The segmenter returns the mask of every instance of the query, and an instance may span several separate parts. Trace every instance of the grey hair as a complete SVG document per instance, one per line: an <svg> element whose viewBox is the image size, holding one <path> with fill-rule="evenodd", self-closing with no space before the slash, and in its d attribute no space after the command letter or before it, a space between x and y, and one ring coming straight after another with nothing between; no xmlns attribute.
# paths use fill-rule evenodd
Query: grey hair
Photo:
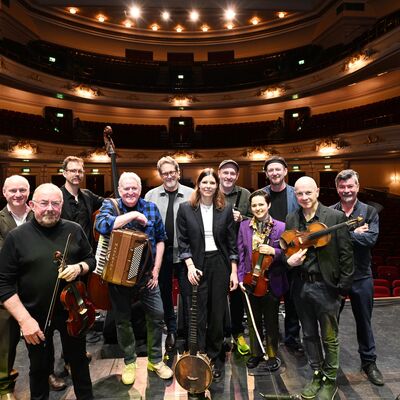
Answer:
<svg viewBox="0 0 400 400"><path fill-rule="evenodd" d="M138 184L140 187L141 188L142 186L140 177L135 173L133 172L123 172L120 177L118 182L118 186L121 187L121 182L125 179L129 178L133 178Z"/></svg>
<svg viewBox="0 0 400 400"><path fill-rule="evenodd" d="M340 171L335 178L335 183L336 187L337 187L340 181L347 180L353 177L355 182L358 186L359 182L359 174L355 171L351 169L346 169L341 171Z"/></svg>

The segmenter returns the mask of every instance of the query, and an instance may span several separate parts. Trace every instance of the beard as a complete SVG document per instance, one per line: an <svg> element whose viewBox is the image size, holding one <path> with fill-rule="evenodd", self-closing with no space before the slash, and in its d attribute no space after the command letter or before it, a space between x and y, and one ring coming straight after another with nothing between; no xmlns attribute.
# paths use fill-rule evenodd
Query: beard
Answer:
<svg viewBox="0 0 400 400"><path fill-rule="evenodd" d="M45 213L38 222L41 226L47 227L51 227L55 225L59 221L60 217L59 215L52 213Z"/></svg>

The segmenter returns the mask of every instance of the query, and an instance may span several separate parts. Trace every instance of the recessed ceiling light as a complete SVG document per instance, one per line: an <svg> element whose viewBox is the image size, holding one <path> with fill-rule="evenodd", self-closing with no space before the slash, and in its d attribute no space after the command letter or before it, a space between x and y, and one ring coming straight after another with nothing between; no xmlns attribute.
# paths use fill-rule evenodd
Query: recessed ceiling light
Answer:
<svg viewBox="0 0 400 400"><path fill-rule="evenodd" d="M133 18L137 19L141 17L142 10L141 12L141 8L135 5L131 7L130 6L129 13L132 18Z"/></svg>
<svg viewBox="0 0 400 400"><path fill-rule="evenodd" d="M106 18L104 15L100 14L96 17L98 21L102 23L105 22Z"/></svg>
<svg viewBox="0 0 400 400"><path fill-rule="evenodd" d="M71 7L70 6L69 11L71 14L76 14L78 11L79 10L75 7Z"/></svg>
<svg viewBox="0 0 400 400"><path fill-rule="evenodd" d="M226 20L231 21L235 18L236 14L235 10L232 8L228 8L230 9L225 10L224 15Z"/></svg>
<svg viewBox="0 0 400 400"><path fill-rule="evenodd" d="M250 21L253 25L257 25L260 21L260 18L259 18L255 16L256 17L253 17Z"/></svg>
<svg viewBox="0 0 400 400"><path fill-rule="evenodd" d="M170 13L167 11L163 11L161 15L161 16L164 21L168 21L170 18Z"/></svg>
<svg viewBox="0 0 400 400"><path fill-rule="evenodd" d="M194 22L198 21L199 19L199 12L195 10L192 10L189 15L191 21Z"/></svg>

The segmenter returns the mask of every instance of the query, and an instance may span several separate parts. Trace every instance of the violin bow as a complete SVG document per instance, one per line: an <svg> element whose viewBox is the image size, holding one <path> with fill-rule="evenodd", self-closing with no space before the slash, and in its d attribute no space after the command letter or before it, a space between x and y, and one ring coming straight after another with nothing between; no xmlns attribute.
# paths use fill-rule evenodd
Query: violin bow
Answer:
<svg viewBox="0 0 400 400"><path fill-rule="evenodd" d="M54 311L55 304L59 286L60 278L57 277L57 278L53 292L51 301L49 309L44 327L43 332L45 336L51 324ZM60 266L62 266L66 263L67 255L68 255L71 238L71 233L70 233L67 238L67 239L62 257L60 264Z"/></svg>

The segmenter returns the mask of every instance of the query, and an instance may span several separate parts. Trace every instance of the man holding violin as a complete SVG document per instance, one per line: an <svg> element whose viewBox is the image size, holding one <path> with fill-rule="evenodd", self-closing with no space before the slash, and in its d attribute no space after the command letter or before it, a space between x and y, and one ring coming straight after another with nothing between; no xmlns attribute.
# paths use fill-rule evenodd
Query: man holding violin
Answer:
<svg viewBox="0 0 400 400"><path fill-rule="evenodd" d="M344 212L347 218L357 217L361 216L364 220L363 224L350 231L350 234L354 249L354 259L355 265L354 280L349 295L353 313L356 323L357 337L361 362L361 368L365 373L370 381L377 386L382 386L384 382L382 375L376 365L376 361L375 344L371 321L373 306L373 278L371 268L371 249L375 244L378 238L379 232L379 217L375 208L362 202L357 199L357 195L359 190L359 180L358 173L350 169L341 171L336 177L335 182L337 191L340 198L339 202L331 207Z"/></svg>
<svg viewBox="0 0 400 400"><path fill-rule="evenodd" d="M337 392L336 380L339 363L338 318L342 296L348 293L351 287L354 269L351 239L346 225L333 231L327 237L323 247L314 247L309 233L313 228L313 224L323 224L329 227L347 222L344 214L323 205L318 201L319 189L315 181L311 177L303 176L295 182L295 193L300 207L299 211L289 214L286 220L286 229L297 231L303 238L297 251L287 258L287 262L290 268L296 268L296 272L293 282L293 296L301 323L303 332L303 343L311 366L314 371L312 380L304 388L301 394L302 398L307 399L329 400L334 399Z"/></svg>
<svg viewBox="0 0 400 400"><path fill-rule="evenodd" d="M5 307L18 322L27 346L30 360L30 383L31 399L36 400L49 399L49 386L48 377L53 368L53 360L50 347L46 341L51 340L54 329L59 330L64 353L70 361L75 394L78 400L93 400L92 387L86 355L86 343L84 337L72 337L68 335L66 321L68 315L61 305L59 291L55 296L56 300L50 326L46 332L44 328L57 279L61 279L60 290L65 286L64 281L71 282L95 268L95 259L90 245L81 227L77 224L60 218L63 201L61 190L53 184L47 183L39 186L35 191L29 204L34 214L34 218L18 227L9 233L0 252L0 299ZM65 269L59 271L53 260L56 251L63 251L70 234L72 238Z"/></svg>

